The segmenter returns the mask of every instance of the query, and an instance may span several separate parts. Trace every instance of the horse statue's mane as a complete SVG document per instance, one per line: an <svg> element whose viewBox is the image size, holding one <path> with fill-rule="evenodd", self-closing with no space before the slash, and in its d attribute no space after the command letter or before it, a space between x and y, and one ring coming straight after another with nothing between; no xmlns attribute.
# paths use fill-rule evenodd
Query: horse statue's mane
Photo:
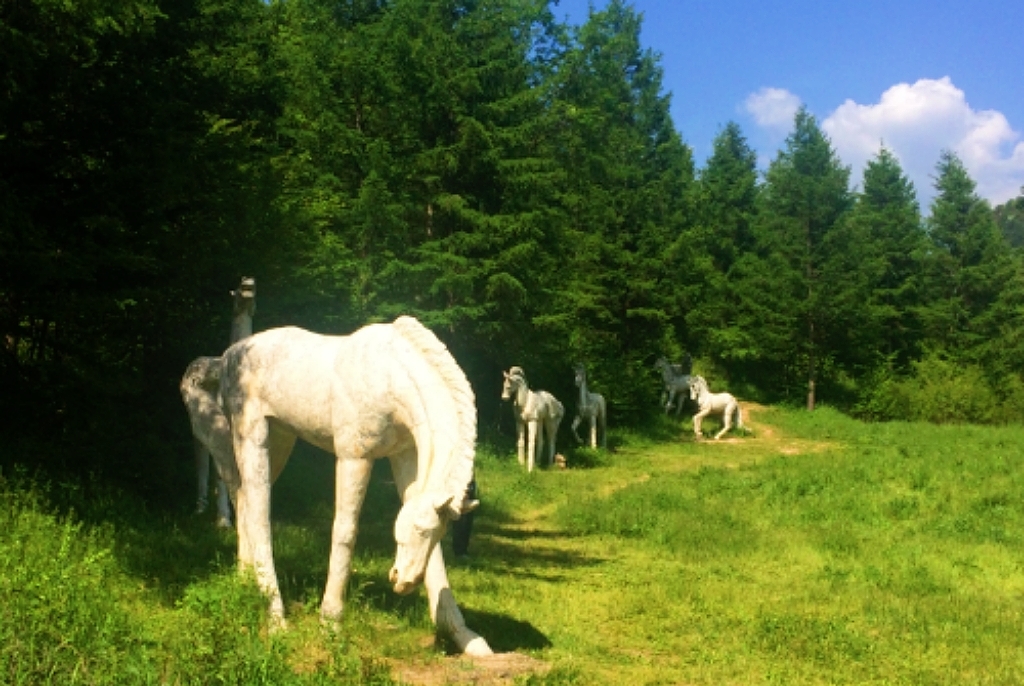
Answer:
<svg viewBox="0 0 1024 686"><path fill-rule="evenodd" d="M473 478L476 435L476 418L475 395L465 375L446 347L433 332L424 326L415 318L403 316L394 321L393 327L422 354L448 386L456 406L458 432L457 447L447 465L445 484L453 492L464 492Z"/></svg>

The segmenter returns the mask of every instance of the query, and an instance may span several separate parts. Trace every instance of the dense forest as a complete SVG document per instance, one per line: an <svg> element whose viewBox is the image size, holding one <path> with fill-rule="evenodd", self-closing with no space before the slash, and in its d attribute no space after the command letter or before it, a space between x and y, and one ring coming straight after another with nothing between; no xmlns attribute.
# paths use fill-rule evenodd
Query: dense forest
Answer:
<svg viewBox="0 0 1024 686"><path fill-rule="evenodd" d="M560 23L551 0L117 0L1 0L0 8L0 409L10 460L22 446L46 444L55 466L124 477L158 492L183 475L189 428L176 385L191 358L218 354L227 346L230 290L244 274L258 278L257 330L293 323L324 333L342 333L405 313L417 316L447 343L475 386L482 426L498 422L501 370L515 363L573 407L572 363L586 362L593 387L607 396L614 424L639 423L660 411L654 359L691 353L713 386L767 401L830 405L869 419L1001 422L1024 420L1024 196L995 209L979 196L963 162L950 151L935 162L935 201L923 210L895 155L884 149L853 179L812 114L801 109L784 144L763 172L739 125L725 122L702 169L671 119L658 55L641 46L642 16L627 1L613 0L579 27Z"/></svg>

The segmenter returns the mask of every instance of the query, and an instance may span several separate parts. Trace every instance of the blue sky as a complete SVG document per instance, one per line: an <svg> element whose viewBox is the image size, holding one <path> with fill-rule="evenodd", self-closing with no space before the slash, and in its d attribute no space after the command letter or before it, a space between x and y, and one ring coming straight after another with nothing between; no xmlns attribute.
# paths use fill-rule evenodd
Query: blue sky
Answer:
<svg viewBox="0 0 1024 686"><path fill-rule="evenodd" d="M703 166L715 137L727 121L737 121L764 167L774 158L792 127L792 115L801 103L816 117L859 186L864 162L875 155L882 141L897 157L916 187L924 212L933 195L932 177L942 149L957 152L978 184L978 193L996 205L1021 194L1024 183L1024 0L901 0L745 2L738 0L634 0L633 5L644 17L641 41L661 55L665 90L672 93L672 115L677 129L694 151L697 166ZM601 10L608 0L561 0L554 9L555 16L577 26L586 21L589 5Z"/></svg>

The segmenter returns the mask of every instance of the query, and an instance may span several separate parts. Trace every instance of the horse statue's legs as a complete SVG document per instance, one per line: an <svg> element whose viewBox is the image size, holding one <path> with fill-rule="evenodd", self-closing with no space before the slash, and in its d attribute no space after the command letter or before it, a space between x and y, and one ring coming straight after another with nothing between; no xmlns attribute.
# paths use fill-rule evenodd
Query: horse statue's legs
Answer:
<svg viewBox="0 0 1024 686"><path fill-rule="evenodd" d="M709 410L702 410L693 416L693 427L696 440L701 440L703 436L701 429L702 420L709 414Z"/></svg>
<svg viewBox="0 0 1024 686"><path fill-rule="evenodd" d="M732 419L735 413L736 419L736 429L743 429L741 411L738 402L732 401L723 413L723 429L715 436L715 440L717 440L728 431L733 426Z"/></svg>
<svg viewBox="0 0 1024 686"><path fill-rule="evenodd" d="M448 635L460 651L471 656L483 656L492 655L493 651L485 639L467 627L465 620L456 602L447 577L441 546L437 545L431 553L424 579L424 585L427 591L430 614L439 632Z"/></svg>
<svg viewBox="0 0 1024 686"><path fill-rule="evenodd" d="M557 413L544 420L544 428L547 435L548 443L548 458L547 462L548 466L553 465L556 448L556 443L557 433L562 417L562 413Z"/></svg>
<svg viewBox="0 0 1024 686"><path fill-rule="evenodd" d="M525 422L517 418L517 457L520 465L524 465L525 461L526 443L527 427Z"/></svg>
<svg viewBox="0 0 1024 686"><path fill-rule="evenodd" d="M321 618L327 621L337 621L343 612L344 591L351 572L351 561L357 535L358 518L372 473L373 460L344 453L345 447L336 443L335 484L335 515L332 528L332 540L327 581L321 605ZM412 451L412 463L415 467L415 451ZM404 486L399 492L404 492Z"/></svg>
<svg viewBox="0 0 1024 686"><path fill-rule="evenodd" d="M591 412L588 417L590 428L590 437L588 445L592 448L597 448L597 418L596 413ZM577 430L583 419L582 415L577 415L574 419L571 425L571 430L578 444L583 444L584 440L579 435Z"/></svg>
<svg viewBox="0 0 1024 686"><path fill-rule="evenodd" d="M244 408L234 428L234 446L241 483L237 495L238 562L241 569L252 569L259 585L270 601L270 616L272 628L285 626L283 601L279 589L273 557L270 518L270 500L271 486L286 464L296 439L294 435L273 424L257 409Z"/></svg>
<svg viewBox="0 0 1024 686"><path fill-rule="evenodd" d="M223 479L218 478L217 489L217 508L218 514L216 524L219 528L228 529L233 527L229 490Z"/></svg>
<svg viewBox="0 0 1024 686"><path fill-rule="evenodd" d="M582 416L578 413L571 425L571 430L578 444L582 444L583 442L579 435L577 430L579 425L582 421Z"/></svg>
<svg viewBox="0 0 1024 686"><path fill-rule="evenodd" d="M210 465L210 453L206 445L197 438L194 438L194 448L197 479L197 497L196 514L201 514L205 512L208 504ZM219 475L219 470L216 470L217 511L218 515L216 523L218 527L230 529L233 525L229 490L225 482Z"/></svg>
<svg viewBox="0 0 1024 686"><path fill-rule="evenodd" d="M205 512L208 505L209 491L210 455L205 445L198 437L194 437L193 442L197 480L197 497L195 514L201 514Z"/></svg>
<svg viewBox="0 0 1024 686"><path fill-rule="evenodd" d="M665 414L669 414L672 408L676 395L676 391L671 389L670 388L667 392L667 400L665 403Z"/></svg>
<svg viewBox="0 0 1024 686"><path fill-rule="evenodd" d="M532 472L535 465L535 459L539 452L543 460L543 436L537 420L531 420L527 422L528 431L527 444L527 466L528 472Z"/></svg>
<svg viewBox="0 0 1024 686"><path fill-rule="evenodd" d="M723 428L714 436L714 440L719 440L732 426L732 415L733 413L730 407L723 414Z"/></svg>
<svg viewBox="0 0 1024 686"><path fill-rule="evenodd" d="M560 424L564 417L564 406L554 398L552 398L556 408L556 410L553 416L553 429L551 433L551 441L549 465L553 464L556 451L556 440L558 431Z"/></svg>

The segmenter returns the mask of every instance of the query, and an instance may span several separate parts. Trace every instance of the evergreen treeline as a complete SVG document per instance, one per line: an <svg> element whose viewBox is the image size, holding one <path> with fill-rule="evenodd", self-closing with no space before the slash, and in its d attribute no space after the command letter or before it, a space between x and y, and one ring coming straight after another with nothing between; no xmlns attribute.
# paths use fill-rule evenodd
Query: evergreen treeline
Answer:
<svg viewBox="0 0 1024 686"><path fill-rule="evenodd" d="M836 405L872 418L1002 422L1024 418L1021 198L995 210L979 197L960 159L948 152L936 162L936 199L924 214L896 156L885 149L853 180L812 114L798 112L792 132L763 175L739 126L726 124L701 170L671 119L658 56L640 45L640 14L624 0L614 0L578 28L557 22L550 0L101 0L85 3L0 0L0 378L4 421L19 433L66 441L90 470L117 471L164 489L180 464L187 423L175 387L190 358L223 350L228 336L228 291L242 274L257 276L261 295L256 330L289 323L338 334L403 313L417 315L450 345L478 391L482 422L495 421L502 369L516 363L572 405L571 363L582 360L620 425L659 412L654 358L692 352L714 384L750 397Z"/></svg>

